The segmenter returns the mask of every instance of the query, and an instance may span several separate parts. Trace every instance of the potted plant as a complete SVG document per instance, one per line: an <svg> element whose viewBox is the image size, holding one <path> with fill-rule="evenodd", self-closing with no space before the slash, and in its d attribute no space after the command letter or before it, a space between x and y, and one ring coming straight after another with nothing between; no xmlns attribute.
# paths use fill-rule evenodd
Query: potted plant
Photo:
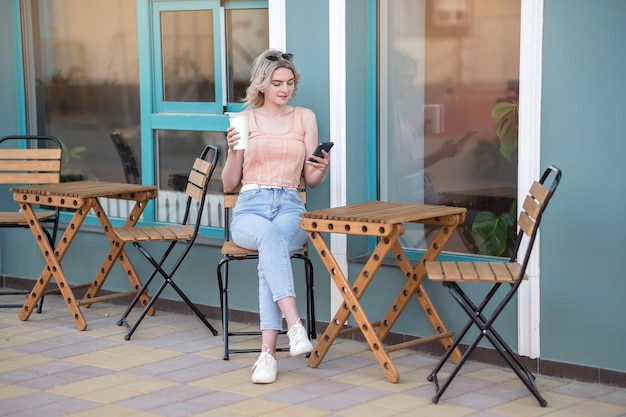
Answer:
<svg viewBox="0 0 626 417"><path fill-rule="evenodd" d="M480 254L495 256L501 256L515 244L517 225L517 202L515 198L508 212L498 214L487 211L482 212L477 215L472 225L472 231ZM498 139L500 143L499 153L509 161L513 153L517 150L518 142L519 108L518 102L513 101L509 102L498 102L493 108L491 114Z"/></svg>

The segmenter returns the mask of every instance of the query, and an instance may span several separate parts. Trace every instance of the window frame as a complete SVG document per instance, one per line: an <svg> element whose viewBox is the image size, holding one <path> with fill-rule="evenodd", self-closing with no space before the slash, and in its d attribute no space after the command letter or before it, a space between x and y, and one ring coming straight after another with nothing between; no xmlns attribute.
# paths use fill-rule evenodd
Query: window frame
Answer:
<svg viewBox="0 0 626 417"><path fill-rule="evenodd" d="M269 0L187 0L183 1L167 0L137 0L139 59L141 142L142 176L144 183L154 185L157 167L155 157L157 151L155 132L161 130L204 131L225 132L229 125L227 112L240 111L243 107L243 103L226 103L226 45L225 10L234 9L257 8L270 8ZM159 15L161 11L192 10L209 10L214 10L213 19L215 33L214 44L216 102L208 103L167 102L162 100L162 65L160 37L160 20ZM156 221L156 202L150 201L143 215L143 223L161 223ZM222 227L201 227L201 233L207 237L218 237L223 234Z"/></svg>

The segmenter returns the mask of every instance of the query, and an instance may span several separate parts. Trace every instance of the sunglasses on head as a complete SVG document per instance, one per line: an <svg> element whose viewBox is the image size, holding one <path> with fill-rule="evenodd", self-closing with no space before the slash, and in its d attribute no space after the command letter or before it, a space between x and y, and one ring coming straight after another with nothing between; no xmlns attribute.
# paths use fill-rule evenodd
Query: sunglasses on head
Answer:
<svg viewBox="0 0 626 417"><path fill-rule="evenodd" d="M281 58L291 62L293 59L294 55L291 53L282 53L284 54L276 55L269 55L265 57L268 60L274 62L278 61Z"/></svg>

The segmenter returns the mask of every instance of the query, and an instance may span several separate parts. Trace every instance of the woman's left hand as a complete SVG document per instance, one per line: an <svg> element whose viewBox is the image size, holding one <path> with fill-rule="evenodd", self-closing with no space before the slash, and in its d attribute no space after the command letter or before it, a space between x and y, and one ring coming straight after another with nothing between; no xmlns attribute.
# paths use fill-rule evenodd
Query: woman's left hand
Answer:
<svg viewBox="0 0 626 417"><path fill-rule="evenodd" d="M310 158L312 159L307 160L306 163L316 169L325 173L328 171L330 163L330 158L329 153L322 149L323 158L318 157L313 155Z"/></svg>

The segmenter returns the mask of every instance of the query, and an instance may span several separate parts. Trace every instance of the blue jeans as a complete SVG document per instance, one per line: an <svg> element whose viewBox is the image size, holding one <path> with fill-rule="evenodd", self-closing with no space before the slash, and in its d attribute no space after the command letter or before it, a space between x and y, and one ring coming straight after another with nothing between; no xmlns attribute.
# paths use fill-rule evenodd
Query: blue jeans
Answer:
<svg viewBox="0 0 626 417"><path fill-rule="evenodd" d="M283 298L295 295L292 266L290 257L306 243L308 236L299 226L301 212L305 212L305 207L297 191L293 189L281 189L258 189L242 192L239 196L233 212L231 231L233 241L242 248L258 250L259 254L258 272L259 282L259 310L261 330L282 330L282 314L276 302Z"/></svg>

